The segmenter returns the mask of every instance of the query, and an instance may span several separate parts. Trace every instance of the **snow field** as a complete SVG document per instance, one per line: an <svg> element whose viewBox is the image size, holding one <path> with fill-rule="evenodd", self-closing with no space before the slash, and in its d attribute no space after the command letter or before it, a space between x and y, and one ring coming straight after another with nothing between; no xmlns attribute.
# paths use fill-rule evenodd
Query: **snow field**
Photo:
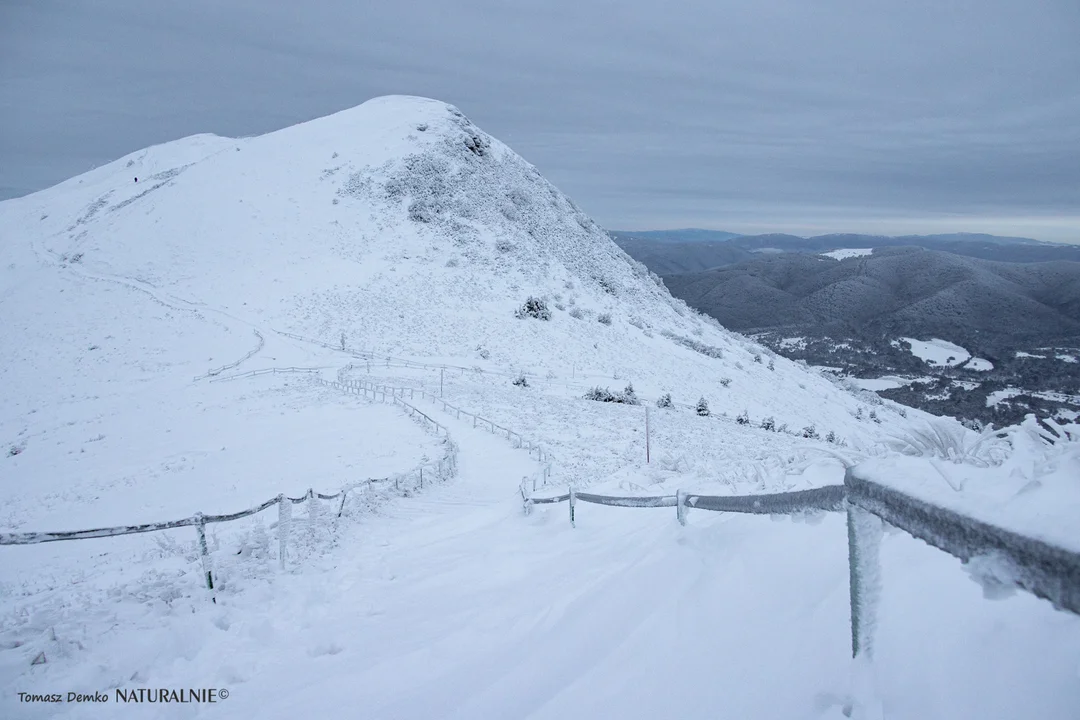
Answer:
<svg viewBox="0 0 1080 720"><path fill-rule="evenodd" d="M0 441L19 451L4 458L0 522L5 530L69 529L246 508L279 492L332 491L359 476L393 474L436 459L447 447L394 407L366 404L295 375L196 383L193 378L279 366L323 367L326 379L347 359L339 344L435 364L476 365L498 374L444 374L446 399L553 448L555 481L629 494L692 489L720 494L795 489L838 482L837 446L734 424L737 414L840 434L854 452L921 423L877 406L882 425L854 419L867 402L832 381L769 353L687 310L529 165L447 105L417 98L383 98L333 116L248 141L199 136L144 151L33 196L1 204L0 298L10 332L0 343ZM403 497L373 488L350 499L340 520L327 502L292 506L287 570L278 569L276 511L209 528L217 604L202 586L193 528L136 536L0 549L0 715L7 717L102 717L95 706L17 704L17 693L140 687L228 687L228 706L126 706L131 717L276 717L361 715L387 718L840 717L851 685L846 531L839 514L810 523L692 511L684 528L672 510L578 506L577 530L570 529L565 504L523 515L518 483L540 469L526 451L433 407L459 447L458 478ZM1023 595L989 603L955 560L902 534L885 534L881 560L883 591L876 641L876 694L889 718L1071 718L1080 704L1077 676L1080 620ZM1008 467L1003 495L982 492L980 508L1017 506L1016 519L1036 525L1048 507L1069 509L1076 458L1023 451ZM669 392L686 405L705 394L716 418L653 409L653 464L644 465L644 409L582 400L583 389L598 384L619 391L629 379L644 400ZM968 475L934 457L898 467L962 506L998 473ZM370 369L389 384L439 386L433 367ZM530 294L547 300L552 320L517 319L513 313ZM523 371L531 388L509 385ZM321 346L276 331L318 338Z"/></svg>

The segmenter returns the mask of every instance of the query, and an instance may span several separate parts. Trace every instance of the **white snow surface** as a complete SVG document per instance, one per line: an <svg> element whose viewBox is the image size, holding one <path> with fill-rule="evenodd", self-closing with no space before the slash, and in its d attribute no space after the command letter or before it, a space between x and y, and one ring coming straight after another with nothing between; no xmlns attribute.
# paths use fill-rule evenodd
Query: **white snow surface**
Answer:
<svg viewBox="0 0 1080 720"><path fill-rule="evenodd" d="M938 366L955 366L961 364L970 358L971 354L961 347L948 341L935 338L928 341L924 341L906 337L901 339L911 344L911 352L928 364Z"/></svg>
<svg viewBox="0 0 1080 720"><path fill-rule="evenodd" d="M333 380L336 373L431 391L540 443L553 454L552 483L628 494L773 492L841 482L844 461L882 455L880 442L927 417L871 402L689 311L526 162L443 102L391 96L267 136L237 140L202 135L147 149L31 196L0 203L0 303L7 331L0 345L0 532L73 530L241 510L282 493L333 492L349 483L408 471L441 457L449 446L398 408L336 393L295 372L224 380L253 370L301 368ZM541 468L528 452L428 403L458 445L459 477L418 490L357 492L338 514L330 503L295 505L285 570L279 569L277 510L208 528L216 603L203 585L193 528L113 538L0 548L0 717L361 717L396 718L839 717L851 694L846 530L839 514L805 523L692 511L688 527L677 525L674 510L579 506L576 530L568 526L565 503L522 516L518 483ZM882 543L882 601L871 680L861 676L856 694L874 693L889 718L1068 718L1080 704L1080 621L1026 595L990 604L954 560L904 535L888 533ZM117 688L227 687L231 697L214 706L21 703L19 693L112 692ZM1022 526L1051 505L1067 511L1077 457L1017 454L1015 468L1054 491L1030 494L1016 513ZM648 402L671 392L677 407L651 412L650 463L645 463L644 407L586 402L581 395L595 384L619 390L629 381ZM530 294L547 300L552 320L518 319L513 314ZM357 359L357 349L411 360L412 368ZM846 442L846 447L800 437L809 424ZM689 408L703 395L713 414L703 419ZM1058 540L1069 528L1055 520L1045 531ZM854 418L874 407L881 424ZM760 430L767 417L788 432ZM509 383L523 372L529 387Z"/></svg>
<svg viewBox="0 0 1080 720"><path fill-rule="evenodd" d="M873 254L873 248L841 248L820 254L837 260L841 260L849 258L867 256Z"/></svg>

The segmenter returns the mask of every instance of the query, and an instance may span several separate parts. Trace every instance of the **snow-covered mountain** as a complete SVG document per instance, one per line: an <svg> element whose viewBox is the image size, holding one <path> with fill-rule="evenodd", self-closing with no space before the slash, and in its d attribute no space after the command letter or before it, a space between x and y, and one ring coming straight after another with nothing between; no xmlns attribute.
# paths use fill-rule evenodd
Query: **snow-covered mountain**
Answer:
<svg viewBox="0 0 1080 720"><path fill-rule="evenodd" d="M34 195L0 203L0 533L98 528L236 511L284 495L353 489L338 505L309 497L289 520L276 509L209 527L204 561L192 527L81 541L0 547L0 716L25 718L101 716L98 705L23 700L26 693L124 691L210 687L231 692L226 704L125 706L138 717L294 717L358 707L373 717L791 717L844 717L850 686L847 526L839 512L804 523L693 510L687 528L668 509L582 508L572 530L563 504L521 513L520 481L550 473L553 494L572 484L641 495L705 488L718 493L779 491L841 481L843 460L877 454L880 475L909 477L926 496L963 509L980 492L990 519L1071 547L1076 450L1009 449L944 419L923 446L933 458L897 458L899 433L925 419L776 355L688 309L525 161L443 102L389 96L323 119L251 139L198 136L141 151ZM1069 717L1079 698L1075 682L1076 620L1029 596L988 604L952 558L904 535L882 539L886 591L878 630L880 693L891 717ZM336 378L400 385L443 425L439 433L374 394L364 400L325 385ZM677 406L653 411L647 442L643 408L582 398L593 385L621 390L628 381L648 401L670 392ZM548 320L520 313L529 297L546 302ZM284 372L230 380L229 375L270 368ZM439 471L418 488L416 471L436 465ZM714 414L702 418L691 408L703 396ZM529 441L516 448L506 427ZM212 567L214 601L204 583Z"/></svg>
<svg viewBox="0 0 1080 720"><path fill-rule="evenodd" d="M260 137L236 140L201 135L141 151L43 192L0 205L0 224L10 236L3 253L19 252L12 245L32 245L45 257L76 262L87 273L134 279L171 296L224 312L257 328L289 331L338 345L343 332L348 347L411 357L450 358L539 374L576 375L581 370L633 382L640 393L672 392L677 401L691 403L705 395L716 412L772 416L796 429L811 424L849 436L867 429L851 423L860 403L828 381L778 357L769 370L770 352L721 328L672 298L656 277L621 251L591 219L541 176L538 170L445 103L413 97L384 97L337 114ZM515 318L515 311L531 296L543 297L552 312L550 321ZM43 299L22 294L7 301L7 312L18 316L20 302L40 306ZM94 318L83 329L112 322L114 318Z"/></svg>

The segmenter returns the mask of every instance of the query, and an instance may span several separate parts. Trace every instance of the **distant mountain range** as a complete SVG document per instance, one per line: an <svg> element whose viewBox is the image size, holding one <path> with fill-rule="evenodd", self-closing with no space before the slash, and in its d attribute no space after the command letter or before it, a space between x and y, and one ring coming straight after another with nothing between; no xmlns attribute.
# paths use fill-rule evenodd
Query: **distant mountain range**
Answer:
<svg viewBox="0 0 1080 720"><path fill-rule="evenodd" d="M675 230L671 231L611 231L611 236L628 254L645 264L660 275L700 271L746 261L760 253L819 253L838 249L913 246L965 256L1005 262L1049 262L1063 260L1080 262L1080 245L1046 243L1027 238L1008 237L970 233L928 235L882 236L855 234L831 234L806 238L787 234L748 235L740 236L721 231L695 230Z"/></svg>
<svg viewBox="0 0 1080 720"><path fill-rule="evenodd" d="M1001 262L921 247L879 246L868 254L838 259L826 255L786 251L762 254L708 270L667 274L662 278L672 294L731 328L751 335L785 356L856 378L870 379L881 395L926 411L1001 425L1019 421L1029 412L1075 418L1080 410L1080 351L1080 261ZM677 254L666 255L654 248L639 257L657 271L734 257L733 251L750 252L731 243L750 241L774 248L777 236L761 236L720 243L704 243L697 251L679 246ZM951 367L929 364L916 357L902 338L929 341L938 337L981 359L976 365ZM975 240L976 247L985 248L997 240ZM1004 242L1003 247L1023 248L1026 242ZM822 242L818 248L836 248L838 243ZM641 253L641 246L629 246L626 251Z"/></svg>
<svg viewBox="0 0 1080 720"><path fill-rule="evenodd" d="M800 252L769 255L707 271L667 275L663 279L673 294L734 330L756 331L785 327L798 328L800 332L825 332L850 336L880 335L945 338L965 346L992 345L997 352L1010 343L1051 343L1080 335L1080 262L1001 263L915 247L889 247L877 249L870 255L839 260Z"/></svg>

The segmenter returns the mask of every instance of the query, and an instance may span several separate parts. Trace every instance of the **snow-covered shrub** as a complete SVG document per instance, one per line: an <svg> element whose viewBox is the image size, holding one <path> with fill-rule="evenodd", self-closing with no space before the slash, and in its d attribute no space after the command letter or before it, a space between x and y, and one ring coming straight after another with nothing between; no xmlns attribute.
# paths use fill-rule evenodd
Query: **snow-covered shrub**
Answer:
<svg viewBox="0 0 1080 720"><path fill-rule="evenodd" d="M603 388L596 386L587 391L584 396L585 399L602 402L616 402L615 395L607 387Z"/></svg>
<svg viewBox="0 0 1080 720"><path fill-rule="evenodd" d="M804 427L802 431L802 437L810 439L818 439L819 437L818 433L815 426L812 423L811 425Z"/></svg>
<svg viewBox="0 0 1080 720"><path fill-rule="evenodd" d="M825 437L825 441L831 443L837 443L838 439L834 431L830 430Z"/></svg>
<svg viewBox="0 0 1080 720"><path fill-rule="evenodd" d="M730 378L721 378L719 381L722 386L726 388L729 387L732 381Z"/></svg>
<svg viewBox="0 0 1080 720"><path fill-rule="evenodd" d="M18 445L14 445L9 448L8 454L9 457L13 457L20 454L25 450L24 446Z"/></svg>
<svg viewBox="0 0 1080 720"><path fill-rule="evenodd" d="M698 341L691 338L687 338L665 330L661 334L667 338L678 344L693 350L708 357L719 359L723 358L723 353L721 349Z"/></svg>
<svg viewBox="0 0 1080 720"><path fill-rule="evenodd" d="M760 364L763 362L762 357L760 353L755 352L753 355L754 362Z"/></svg>
<svg viewBox="0 0 1080 720"><path fill-rule="evenodd" d="M489 359L491 354L489 350L485 347L478 345L476 348L477 353L481 358L486 360Z"/></svg>
<svg viewBox="0 0 1080 720"><path fill-rule="evenodd" d="M995 430L991 424L981 433L974 433L951 419L937 418L929 421L921 428L911 428L902 433L889 436L883 441L888 448L906 455L941 458L959 464L963 463L983 467L1001 464L1009 455L1008 430Z"/></svg>
<svg viewBox="0 0 1080 720"><path fill-rule="evenodd" d="M521 372L512 382L513 385L521 387L528 387L529 385L528 381L523 372Z"/></svg>
<svg viewBox="0 0 1080 720"><path fill-rule="evenodd" d="M556 302L555 305L556 309L560 311L565 311L565 306L561 303Z"/></svg>
<svg viewBox="0 0 1080 720"><path fill-rule="evenodd" d="M750 420L748 414L749 413L745 410L736 417L736 422L741 425L750 425Z"/></svg>
<svg viewBox="0 0 1080 720"><path fill-rule="evenodd" d="M460 264L457 258L452 257L446 261L445 266L449 268L457 267Z"/></svg>
<svg viewBox="0 0 1080 720"><path fill-rule="evenodd" d="M580 308L576 307L572 307L568 314L573 318L578 319L583 319L583 313Z"/></svg>
<svg viewBox="0 0 1080 720"><path fill-rule="evenodd" d="M869 418L875 423L879 423L882 421L878 417L875 409L871 409L869 414Z"/></svg>
<svg viewBox="0 0 1080 720"><path fill-rule="evenodd" d="M657 407L662 408L671 408L674 406L672 398L670 393L664 393L657 401Z"/></svg>
<svg viewBox="0 0 1080 720"><path fill-rule="evenodd" d="M610 313L601 313L597 318L598 322L607 325L612 325L612 320Z"/></svg>
<svg viewBox="0 0 1080 720"><path fill-rule="evenodd" d="M515 312L515 317L521 319L531 317L542 320L550 320L551 314L546 302L542 299L531 296L529 296L521 308Z"/></svg>
<svg viewBox="0 0 1080 720"><path fill-rule="evenodd" d="M768 365L768 369L772 371L775 371L775 363L773 358L770 358L769 364Z"/></svg>
<svg viewBox="0 0 1080 720"><path fill-rule="evenodd" d="M623 392L615 393L606 388L602 388L598 386L594 387L587 391L584 397L587 399L602 402L607 402L634 405L641 404L631 384L628 384Z"/></svg>
<svg viewBox="0 0 1080 720"><path fill-rule="evenodd" d="M775 420L773 416L769 416L762 421L760 425L761 429L769 431L773 431L776 429Z"/></svg>
<svg viewBox="0 0 1080 720"><path fill-rule="evenodd" d="M696 413L700 416L708 416L710 412L708 404L705 398L701 397L698 402L695 408Z"/></svg>

